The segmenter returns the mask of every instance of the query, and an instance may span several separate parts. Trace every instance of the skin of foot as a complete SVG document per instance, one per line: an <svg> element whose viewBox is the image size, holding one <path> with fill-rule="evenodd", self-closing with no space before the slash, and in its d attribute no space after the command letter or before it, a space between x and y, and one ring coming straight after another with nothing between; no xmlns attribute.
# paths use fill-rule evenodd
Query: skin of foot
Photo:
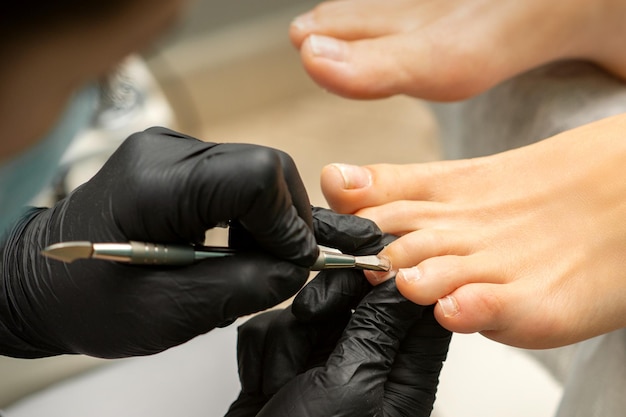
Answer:
<svg viewBox="0 0 626 417"><path fill-rule="evenodd" d="M390 274L368 273L369 282L377 284L397 273L396 282L401 294L420 305L436 303L435 314L438 321L450 331L466 333L477 332L502 343L525 348L549 348L570 344L626 326L626 115L619 115L588 124L525 147L481 158L407 165L381 165L359 166L332 164L323 168L321 181L323 192L331 208L341 213L352 213L374 220L384 231L401 236L379 254L391 260L394 272Z"/></svg>
<svg viewBox="0 0 626 417"><path fill-rule="evenodd" d="M622 53L626 40L626 2L619 0L560 0L549 2L542 0L513 1L485 0L336 0L321 3L311 11L296 18L289 27L292 43L299 49L304 67L311 77L324 88L341 96L361 99L380 98L398 94L404 94L435 101L451 101L471 97L515 75L549 62L565 59L590 60L626 80L626 55Z"/></svg>

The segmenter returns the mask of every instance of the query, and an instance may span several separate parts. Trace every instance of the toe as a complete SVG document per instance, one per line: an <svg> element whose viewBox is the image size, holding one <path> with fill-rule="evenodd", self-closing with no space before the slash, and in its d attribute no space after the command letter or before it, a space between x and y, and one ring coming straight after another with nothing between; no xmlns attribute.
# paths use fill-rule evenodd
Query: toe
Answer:
<svg viewBox="0 0 626 417"><path fill-rule="evenodd" d="M488 283L473 283L461 287L439 299L435 308L435 317L441 325L451 331L461 333L488 332L495 334L505 331L510 317L510 311L505 306L512 306L512 295L504 285Z"/></svg>
<svg viewBox="0 0 626 417"><path fill-rule="evenodd" d="M399 268L395 281L398 289L406 298L418 304L425 305L430 305L468 283L496 281L495 277L491 276L476 256L443 255L430 258L411 268Z"/></svg>
<svg viewBox="0 0 626 417"><path fill-rule="evenodd" d="M300 48L304 40L311 34L323 35L345 40L354 40L378 37L402 31L407 27L415 27L420 16L410 16L400 4L391 2L381 2L377 0L345 0L343 1L329 1L321 3L312 10L297 17L292 21L289 31L292 42L296 47Z"/></svg>
<svg viewBox="0 0 626 417"><path fill-rule="evenodd" d="M464 333L472 333L479 332L486 337L504 344L527 349L542 349L556 347L575 342L565 329L569 326L564 326L554 314L541 314L541 311L553 312L551 309L541 309L544 296L526 283L514 282L505 284L491 283L471 283L460 287L448 295L438 300L435 310L435 317L443 327L453 332Z"/></svg>
<svg viewBox="0 0 626 417"><path fill-rule="evenodd" d="M393 95L404 94L423 99L439 101L460 100L476 94L486 88L482 74L477 74L472 60L461 47L444 44L428 36L418 36L413 32L349 41L333 37L315 34L308 36L301 45L300 54L305 69L313 80L324 88L340 96L355 99L372 99L389 97Z"/></svg>
<svg viewBox="0 0 626 417"><path fill-rule="evenodd" d="M465 166L472 165L469 161L443 161L434 163L398 165L386 164L368 165L363 167L338 163L325 166L322 171L320 181L322 191L331 208L336 211L343 213L353 213L363 208L377 206L400 200L421 200L440 201L447 200L448 190L453 191L457 188L450 186L458 183L457 179L466 177L470 170Z"/></svg>

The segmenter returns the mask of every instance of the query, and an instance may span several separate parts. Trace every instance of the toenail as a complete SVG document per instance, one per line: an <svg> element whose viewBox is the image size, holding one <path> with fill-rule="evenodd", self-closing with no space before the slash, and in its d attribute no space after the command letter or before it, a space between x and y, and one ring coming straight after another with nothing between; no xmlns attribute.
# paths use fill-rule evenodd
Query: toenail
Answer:
<svg viewBox="0 0 626 417"><path fill-rule="evenodd" d="M291 26L302 32L306 33L315 26L315 22L313 13L309 12L296 17L291 23Z"/></svg>
<svg viewBox="0 0 626 417"><path fill-rule="evenodd" d="M421 278L421 273L417 267L413 267L411 268L399 269L396 279L404 280L407 284L411 285Z"/></svg>
<svg viewBox="0 0 626 417"><path fill-rule="evenodd" d="M345 56L345 47L344 43L329 37L317 35L310 35L308 39L312 54L315 56L329 59L335 61L343 61Z"/></svg>
<svg viewBox="0 0 626 417"><path fill-rule="evenodd" d="M439 298L438 303L445 317L453 317L458 315L460 311L459 312L459 307L457 302L455 298L451 296L447 296L440 299Z"/></svg>
<svg viewBox="0 0 626 417"><path fill-rule="evenodd" d="M396 271L392 270L388 271L374 271L368 270L363 272L367 275L368 281L373 285L377 285L392 278L396 275Z"/></svg>
<svg viewBox="0 0 626 417"><path fill-rule="evenodd" d="M371 185L372 181L371 173L368 169L358 166L346 164L332 164L339 172L341 174L343 181L343 188L348 190L365 188Z"/></svg>

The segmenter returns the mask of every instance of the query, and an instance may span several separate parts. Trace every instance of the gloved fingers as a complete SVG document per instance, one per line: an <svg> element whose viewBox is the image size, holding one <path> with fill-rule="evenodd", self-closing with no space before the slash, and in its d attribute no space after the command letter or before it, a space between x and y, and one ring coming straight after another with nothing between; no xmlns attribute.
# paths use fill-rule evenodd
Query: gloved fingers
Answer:
<svg viewBox="0 0 626 417"><path fill-rule="evenodd" d="M294 314L301 320L308 322L319 320L327 320L339 312L354 309L371 288L370 284L366 281L361 271L347 270L326 270L319 273L297 296L293 304ZM346 253L358 255L366 255L378 253L387 244L396 239L395 236L382 233L378 227L370 220L351 215L339 214L324 208L314 207L313 211L315 235L319 243L339 249Z"/></svg>
<svg viewBox="0 0 626 417"><path fill-rule="evenodd" d="M451 333L436 322L433 313L433 305L425 308L421 319L415 322L401 343L399 351L396 355L392 369L387 379L385 393L385 407L387 415L413 415L417 417L427 417L431 414L439 381L439 376L447 355L448 348L451 338Z"/></svg>
<svg viewBox="0 0 626 417"><path fill-rule="evenodd" d="M287 383L299 374L312 367L323 365L335 347L337 341L341 335L350 316L349 314L337 314L332 322L320 322L312 324L306 324L298 321L288 308L269 328L267 342L267 354L264 359L263 394L274 394Z"/></svg>
<svg viewBox="0 0 626 417"><path fill-rule="evenodd" d="M397 238L383 233L373 221L353 215L336 213L329 209L313 207L313 224L316 238L319 244L332 247L339 249L345 253L356 255L369 255L378 253L388 244Z"/></svg>
<svg viewBox="0 0 626 417"><path fill-rule="evenodd" d="M263 390L264 359L267 354L268 333L273 321L278 319L284 310L271 310L254 316L238 327L237 332L237 353L239 377L240 380L242 393L255 394L260 394ZM301 340L297 338L293 341L298 342Z"/></svg>
<svg viewBox="0 0 626 417"><path fill-rule="evenodd" d="M199 187L196 170L201 155L211 151L217 144L204 142L190 136L162 127L152 127L144 131L135 133L127 138L94 177L83 187L78 189L75 198L80 204L77 215L84 215L102 208L103 214L114 216L109 221L118 225L123 235L130 240L176 243L202 243L206 230L215 226L217 222L206 223L204 207L200 207L200 197L196 192ZM211 176L202 178L202 182L212 183ZM95 207L90 209L89 205L95 203ZM99 223L104 221L96 218Z"/></svg>
<svg viewBox="0 0 626 417"><path fill-rule="evenodd" d="M415 321L420 318L424 307L414 304L403 297L397 290L394 279L389 279L390 283L381 288L377 287L373 288L357 307L342 337L339 341L336 350L330 356L325 368L329 374L346 384L354 384L363 388L375 388L371 385L385 381L401 342Z"/></svg>
<svg viewBox="0 0 626 417"><path fill-rule="evenodd" d="M291 197L292 203L296 209L299 216L308 225L312 228L313 221L312 214L312 207L304 184L293 159L286 153L278 150L277 150L276 151L281 162L281 166L283 170L283 177L284 177Z"/></svg>
<svg viewBox="0 0 626 417"><path fill-rule="evenodd" d="M296 293L305 282L308 276L308 270L286 261L256 253L245 253L221 258L206 260L177 271L178 276L174 285L180 286L172 291L179 294L182 285L189 296L187 307L189 316L198 316L206 322L208 318L213 318L214 325L275 306Z"/></svg>
<svg viewBox="0 0 626 417"><path fill-rule="evenodd" d="M300 291L293 303L293 313L301 320L309 323L328 320L340 312L345 312L355 308L366 293L371 289L371 285L365 280L362 272L353 270L326 270L321 272L304 288ZM394 236L383 234L374 223L369 220L351 215L339 214L324 208L314 207L313 212L315 232L317 240L322 244L328 245L352 254L369 254L376 253L382 249L384 245L394 240ZM230 236L231 246L245 245L252 241L248 236L248 232L240 225L235 222L231 225Z"/></svg>
<svg viewBox="0 0 626 417"><path fill-rule="evenodd" d="M396 289L394 280L390 280L373 289L361 302L352 316L349 323L324 367L312 369L292 380L271 398L256 417L285 417L289 416L310 417L359 417L384 416L383 407L385 384L401 342L413 324L419 317L423 308L403 298Z"/></svg>
<svg viewBox="0 0 626 417"><path fill-rule="evenodd" d="M274 310L255 316L239 327L238 332L238 360L240 380L242 385L242 391L250 394L257 393L268 395L274 394L286 383L300 373L311 367L320 365L326 362L328 356L333 349L349 317L338 315L332 323L319 323L315 325L310 325L299 322L288 308L283 310Z"/></svg>
<svg viewBox="0 0 626 417"><path fill-rule="evenodd" d="M339 314L345 314L356 308L363 297L371 290L372 286L365 278L362 271L345 269L343 270L324 270L317 274L295 297L292 307L293 313L299 320L309 323L331 320Z"/></svg>
<svg viewBox="0 0 626 417"><path fill-rule="evenodd" d="M249 230L260 245L276 256L307 266L312 265L318 252L311 228L310 202L292 159L281 151L257 145L233 143L219 144L209 143L163 128L153 128L130 136L96 176L90 192L98 199L102 189L115 191L104 205L113 207L115 220L128 239L188 243L202 239L206 230L232 220L238 220Z"/></svg>
<svg viewBox="0 0 626 417"><path fill-rule="evenodd" d="M46 293L46 304L39 308L55 312L54 326L48 326L45 331L55 335L55 343L70 347L69 351L107 358L152 354L183 343L196 336L207 332L227 321L272 307L292 296L304 283L308 276L308 270L289 262L255 253L243 254L207 260L185 267L145 267L94 260L70 264L76 279L63 279L54 287L55 291L64 293L64 300L58 301ZM89 315L89 320L75 320L77 310ZM90 281L89 287L80 286L86 279Z"/></svg>
<svg viewBox="0 0 626 417"><path fill-rule="evenodd" d="M298 322L288 309L272 310L253 317L238 328L238 358L239 372L242 389L238 398L231 405L225 417L240 417L255 416L275 392L291 381L301 372L325 363L329 354L333 349L348 317L337 317L334 322L320 324L313 326Z"/></svg>
<svg viewBox="0 0 626 417"><path fill-rule="evenodd" d="M203 163L198 164L198 169L194 177L198 191L203 197L207 225L237 219L262 247L280 258L293 261L303 266L311 266L315 260L318 252L310 224L310 205L300 178L291 158L279 151L263 147L239 144L221 144L212 148L205 156Z"/></svg>
<svg viewBox="0 0 626 417"><path fill-rule="evenodd" d="M302 371L310 355L312 348L311 336L308 335L310 327L298 322L288 309L263 313L252 318L238 328L238 366L242 392L253 394L257 393L268 395L275 393L286 382Z"/></svg>
<svg viewBox="0 0 626 417"><path fill-rule="evenodd" d="M5 292L16 325L10 330L33 346L32 355L45 351L52 353L81 353L109 358L156 353L186 341L232 318L266 309L292 296L305 282L310 271L285 259L312 264L318 248L305 215L310 206L299 188L292 196L291 189L297 184L292 167L284 170L286 156L269 149L253 145L214 145L158 127L135 135L124 142L95 176L69 196L29 221L11 250L20 262L12 262L3 277L13 279ZM118 242L126 240L142 240L160 243L189 243L203 240L206 229L231 218L245 220L253 234L270 240L260 242L281 258L260 251L204 261L187 267L140 267L95 260L78 261L69 265L43 258L38 253L42 246L70 240L90 240L96 242Z"/></svg>

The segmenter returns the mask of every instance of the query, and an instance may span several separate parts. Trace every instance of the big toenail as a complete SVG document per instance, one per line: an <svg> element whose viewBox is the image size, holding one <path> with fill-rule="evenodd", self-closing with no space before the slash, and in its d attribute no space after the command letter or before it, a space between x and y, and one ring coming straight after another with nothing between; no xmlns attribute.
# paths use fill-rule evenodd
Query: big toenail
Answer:
<svg viewBox="0 0 626 417"><path fill-rule="evenodd" d="M297 17L291 22L291 26L302 32L306 33L315 26L314 15L310 12L301 15Z"/></svg>
<svg viewBox="0 0 626 417"><path fill-rule="evenodd" d="M411 285L421 278L421 273L417 267L410 268L405 268L399 269L396 279L401 279L410 285Z"/></svg>
<svg viewBox="0 0 626 417"><path fill-rule="evenodd" d="M330 37L315 35L310 35L308 40L312 54L317 57L326 58L335 61L343 61L345 56L345 44L342 42Z"/></svg>
<svg viewBox="0 0 626 417"><path fill-rule="evenodd" d="M368 281L373 285L377 285L388 280L396 275L396 271L392 270L388 271L374 271L368 270L363 272L367 275Z"/></svg>
<svg viewBox="0 0 626 417"><path fill-rule="evenodd" d="M372 179L371 172L367 169L360 166L336 163L331 165L336 168L342 176L343 182L343 188L348 190L359 189L367 187L372 184Z"/></svg>
<svg viewBox="0 0 626 417"><path fill-rule="evenodd" d="M458 315L460 311L459 306L455 298L451 296L447 296L438 300L438 303L445 317L450 318L448 317L453 317Z"/></svg>

